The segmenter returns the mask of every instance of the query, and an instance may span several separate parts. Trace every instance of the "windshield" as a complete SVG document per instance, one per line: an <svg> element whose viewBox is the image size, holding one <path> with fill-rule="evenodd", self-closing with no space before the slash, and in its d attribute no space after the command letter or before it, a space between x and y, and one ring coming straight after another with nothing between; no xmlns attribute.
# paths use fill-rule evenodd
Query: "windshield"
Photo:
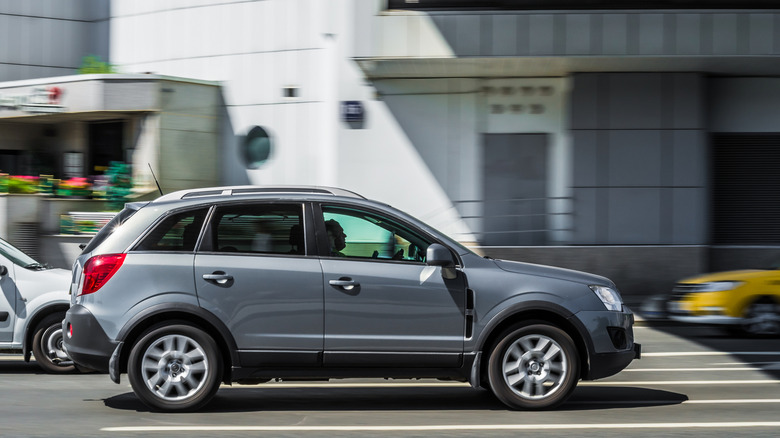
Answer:
<svg viewBox="0 0 780 438"><path fill-rule="evenodd" d="M3 239L0 239L0 253L14 263L23 267L31 269L42 269L46 267Z"/></svg>

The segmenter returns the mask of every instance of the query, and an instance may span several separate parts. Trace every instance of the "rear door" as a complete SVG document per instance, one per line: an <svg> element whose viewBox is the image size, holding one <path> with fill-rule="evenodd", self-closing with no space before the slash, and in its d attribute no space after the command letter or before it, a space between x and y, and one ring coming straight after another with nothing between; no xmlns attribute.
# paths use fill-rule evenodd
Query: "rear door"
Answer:
<svg viewBox="0 0 780 438"><path fill-rule="evenodd" d="M195 258L195 281L200 305L220 318L230 330L238 346L242 366L276 366L319 365L323 342L323 298L322 273L319 261L307 244L307 210L303 203L283 203L251 202L239 204L220 205L215 208Z"/></svg>

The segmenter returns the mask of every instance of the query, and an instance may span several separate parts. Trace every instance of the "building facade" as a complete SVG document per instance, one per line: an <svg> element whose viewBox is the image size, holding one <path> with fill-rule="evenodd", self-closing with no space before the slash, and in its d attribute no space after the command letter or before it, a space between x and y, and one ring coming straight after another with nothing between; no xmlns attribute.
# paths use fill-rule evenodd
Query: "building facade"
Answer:
<svg viewBox="0 0 780 438"><path fill-rule="evenodd" d="M85 55L99 55L125 74L163 75L221 84L217 163L186 155L179 165L196 169L199 163L216 171L219 184L308 184L344 187L402 208L487 254L588 270L612 277L627 295L665 292L677 278L707 270L764 266L780 255L780 229L774 220L780 145L780 11L767 1L655 1L628 8L626 2L405 0L125 1L7 2L0 6L0 27L25 35L23 45L0 52L0 82L73 75ZM174 135L160 143L179 151L189 140ZM134 161L139 180L146 180L141 164ZM46 35L61 35L53 49ZM201 185L197 178L182 185Z"/></svg>

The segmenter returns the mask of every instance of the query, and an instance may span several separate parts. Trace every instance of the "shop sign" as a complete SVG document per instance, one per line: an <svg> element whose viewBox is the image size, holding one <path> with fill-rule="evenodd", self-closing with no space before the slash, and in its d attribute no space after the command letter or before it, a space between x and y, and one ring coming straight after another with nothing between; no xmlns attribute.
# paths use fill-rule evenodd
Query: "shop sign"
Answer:
<svg viewBox="0 0 780 438"><path fill-rule="evenodd" d="M342 120L346 122L363 122L364 118L364 110L362 102L358 101L342 101L341 104L341 112Z"/></svg>
<svg viewBox="0 0 780 438"><path fill-rule="evenodd" d="M59 103L63 93L62 88L55 86L45 86L43 87L36 87L28 94L11 95L7 94L0 94L0 110L8 110L21 111L31 113L58 113L63 112L67 109Z"/></svg>

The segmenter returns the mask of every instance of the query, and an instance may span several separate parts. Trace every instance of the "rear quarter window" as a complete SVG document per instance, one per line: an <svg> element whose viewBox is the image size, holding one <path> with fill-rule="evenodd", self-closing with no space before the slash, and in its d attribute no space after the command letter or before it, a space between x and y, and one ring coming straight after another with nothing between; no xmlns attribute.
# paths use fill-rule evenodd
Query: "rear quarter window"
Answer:
<svg viewBox="0 0 780 438"><path fill-rule="evenodd" d="M133 207L127 207L114 216L89 242L82 252L82 254L90 253L102 243L133 215L138 211L140 207L135 206Z"/></svg>
<svg viewBox="0 0 780 438"><path fill-rule="evenodd" d="M162 251L185 252L193 252L202 228L208 209L204 208L198 210L182 212L169 215L156 225L148 235L147 234L134 250L138 251Z"/></svg>

